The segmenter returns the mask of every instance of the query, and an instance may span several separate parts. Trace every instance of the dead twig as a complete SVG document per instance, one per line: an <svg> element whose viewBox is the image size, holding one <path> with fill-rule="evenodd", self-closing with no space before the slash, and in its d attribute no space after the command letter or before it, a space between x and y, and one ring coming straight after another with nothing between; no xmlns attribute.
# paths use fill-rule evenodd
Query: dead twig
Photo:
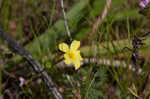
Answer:
<svg viewBox="0 0 150 99"><path fill-rule="evenodd" d="M64 8L64 4L63 0L60 0L61 4L62 11L64 19L65 26L67 34L70 40L71 42L72 40L71 33L70 32L67 20L66 14Z"/></svg>
<svg viewBox="0 0 150 99"><path fill-rule="evenodd" d="M101 16L99 16L95 23L94 23L92 27L92 31L93 32L89 33L89 37L90 37L94 34L93 33L97 32L98 28L99 27L106 16L111 3L111 0L106 0L106 4L102 13Z"/></svg>
<svg viewBox="0 0 150 99"><path fill-rule="evenodd" d="M103 11L101 16L99 16L96 22L93 26L92 33L96 32L99 26L102 22L106 16L108 11L109 6L110 8L111 0L106 0L106 4Z"/></svg>
<svg viewBox="0 0 150 99"><path fill-rule="evenodd" d="M115 60L111 61L110 59L106 59L94 58L84 58L82 62L80 64L81 66L89 63L95 64L96 63L98 65L105 65L115 67L122 67L127 68L132 71L135 71L136 70L134 66L132 64L128 64L124 61L119 60ZM68 68L66 67L70 68L68 67L73 67L73 64L66 64L64 63L66 62L62 61L57 64L56 65L60 68ZM142 70L140 67L138 70L138 74L142 74Z"/></svg>
<svg viewBox="0 0 150 99"><path fill-rule="evenodd" d="M36 73L40 73L41 75L41 77L43 81L48 88L50 92L54 99L63 99L61 95L57 89L53 81L52 82L52 78L48 75L46 71L43 71L41 64L36 60L35 60L29 52L24 49L24 47L23 47L19 44L10 36L9 35L6 31L5 33L1 28L0 30L0 35L1 39L2 39L7 42L8 46L13 52L17 53L23 57L29 62Z"/></svg>

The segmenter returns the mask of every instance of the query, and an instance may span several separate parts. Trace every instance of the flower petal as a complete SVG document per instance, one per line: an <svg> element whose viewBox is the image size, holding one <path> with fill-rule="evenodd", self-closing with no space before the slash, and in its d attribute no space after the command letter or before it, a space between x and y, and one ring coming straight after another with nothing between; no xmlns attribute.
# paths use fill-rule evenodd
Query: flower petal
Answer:
<svg viewBox="0 0 150 99"><path fill-rule="evenodd" d="M74 60L73 61L75 68L75 70L79 69L80 65L81 58L79 54L75 57L77 58Z"/></svg>
<svg viewBox="0 0 150 99"><path fill-rule="evenodd" d="M141 7L139 8L144 8L146 5L143 4L143 2L140 2L139 6Z"/></svg>
<svg viewBox="0 0 150 99"><path fill-rule="evenodd" d="M146 6L146 4L147 6L149 2L150 4L150 0L140 0L140 5L139 3L140 8L145 8Z"/></svg>
<svg viewBox="0 0 150 99"><path fill-rule="evenodd" d="M60 44L59 45L59 50L64 51L62 52L67 52L69 49L68 45L66 43L62 43Z"/></svg>
<svg viewBox="0 0 150 99"><path fill-rule="evenodd" d="M76 50L76 57L78 57L81 62L83 59L80 54L80 53L79 49L77 52Z"/></svg>
<svg viewBox="0 0 150 99"><path fill-rule="evenodd" d="M80 61L77 61L73 64L75 64L75 70L79 69L80 65Z"/></svg>
<svg viewBox="0 0 150 99"><path fill-rule="evenodd" d="M70 49L73 50L77 50L80 46L80 41L78 41L74 40L71 45Z"/></svg>
<svg viewBox="0 0 150 99"><path fill-rule="evenodd" d="M72 62L72 61L67 54L64 54L65 62L67 64L71 64Z"/></svg>

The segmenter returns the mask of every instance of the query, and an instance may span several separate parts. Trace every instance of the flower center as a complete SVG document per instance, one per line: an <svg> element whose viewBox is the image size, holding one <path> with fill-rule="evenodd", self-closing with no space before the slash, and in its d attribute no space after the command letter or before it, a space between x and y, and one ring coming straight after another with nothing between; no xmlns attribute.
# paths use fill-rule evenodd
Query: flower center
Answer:
<svg viewBox="0 0 150 99"><path fill-rule="evenodd" d="M72 60L74 58L75 54L73 51L69 51L68 54L68 55Z"/></svg>

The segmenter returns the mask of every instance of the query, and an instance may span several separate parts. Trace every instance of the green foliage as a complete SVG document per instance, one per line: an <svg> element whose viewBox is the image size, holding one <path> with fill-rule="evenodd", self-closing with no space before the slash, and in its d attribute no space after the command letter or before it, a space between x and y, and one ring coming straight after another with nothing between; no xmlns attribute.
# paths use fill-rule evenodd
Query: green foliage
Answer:
<svg viewBox="0 0 150 99"><path fill-rule="evenodd" d="M35 23L28 25L32 31L29 32L33 35L33 40L29 40L25 47L42 65L45 69L52 77L57 84L59 88L63 90L62 93L65 99L79 98L84 99L109 99L111 96L111 99L131 99L135 97L133 84L138 91L143 86L146 79L146 74L150 67L148 61L145 63L143 68L144 72L144 76L139 76L136 80L136 77L132 71L127 68L109 66L100 64L100 65L89 63L82 66L80 70L76 71L70 68L59 69L56 64L63 60L62 59L61 54L58 49L58 44L63 41L68 43L69 42L65 28L64 22L62 14L56 15L57 11L61 14L61 8L57 0L54 0L52 6L47 8L43 8L39 6L42 1L46 6L49 0L43 0L35 1L29 0L26 4L27 8L32 8L34 13L29 13L29 10L25 16L25 17L20 16L16 18L14 13L12 16L10 9L14 6L10 3L17 3L17 1L5 0L5 1L2 7L2 2L0 2L0 5L2 9L0 13L1 17L0 22L2 23L1 26L7 31L9 31L9 25L10 21L17 19L17 26L16 24L17 32L17 36L19 40L26 38L23 33L24 28L22 24L22 20L30 16L35 16ZM106 0L69 0L74 3L70 7L70 5L66 6L67 19L68 23L73 39L80 40L81 42L81 46L80 50L83 57L92 58L90 57L107 58L112 62L116 59L120 60L124 60L128 65L131 56L131 52L127 51L123 52L122 50L124 47L128 47L132 49L132 44L131 40L133 35L141 35L141 33L144 33L149 25L147 19L143 19L143 16L139 14L139 10L134 0L132 5L129 1L121 0L113 0L106 16L102 23L99 27L97 32L90 37L89 36L89 34L92 30L93 25L97 19L97 17L101 15L105 5ZM37 87L31 84L22 89L23 93L29 98L36 98L39 93L39 98L44 97L50 97L51 98L42 82ZM21 56L15 55L7 62L6 66L10 70L23 62ZM140 54L146 57L150 56L149 49L150 51L150 37L148 37L144 40L145 46L140 49ZM41 14L42 10L50 12L49 21L48 23ZM44 32L40 34L40 26L44 26ZM28 78L32 82L39 77L32 78ZM142 96L145 97L149 94L148 92ZM140 88L137 83L139 78ZM26 66L26 63L23 63L23 66ZM54 20L55 16L59 17ZM149 86L148 88L145 90L149 90ZM135 5L132 7L133 3ZM44 25L42 25L41 20ZM90 38L89 41L86 40Z"/></svg>

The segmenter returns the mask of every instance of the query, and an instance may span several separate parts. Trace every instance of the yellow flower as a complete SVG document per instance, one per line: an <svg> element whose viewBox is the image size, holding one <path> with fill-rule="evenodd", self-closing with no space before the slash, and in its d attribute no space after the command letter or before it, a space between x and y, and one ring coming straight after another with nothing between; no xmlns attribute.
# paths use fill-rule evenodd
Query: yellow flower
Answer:
<svg viewBox="0 0 150 99"><path fill-rule="evenodd" d="M74 40L71 45L69 49L69 46L65 43L63 43L59 44L59 49L64 52L65 52L64 56L65 60L65 63L68 64L72 64L73 63L75 67L75 70L79 69L80 65L80 61L84 60L83 59L80 54L80 51L78 49L80 46L80 41L78 41Z"/></svg>

